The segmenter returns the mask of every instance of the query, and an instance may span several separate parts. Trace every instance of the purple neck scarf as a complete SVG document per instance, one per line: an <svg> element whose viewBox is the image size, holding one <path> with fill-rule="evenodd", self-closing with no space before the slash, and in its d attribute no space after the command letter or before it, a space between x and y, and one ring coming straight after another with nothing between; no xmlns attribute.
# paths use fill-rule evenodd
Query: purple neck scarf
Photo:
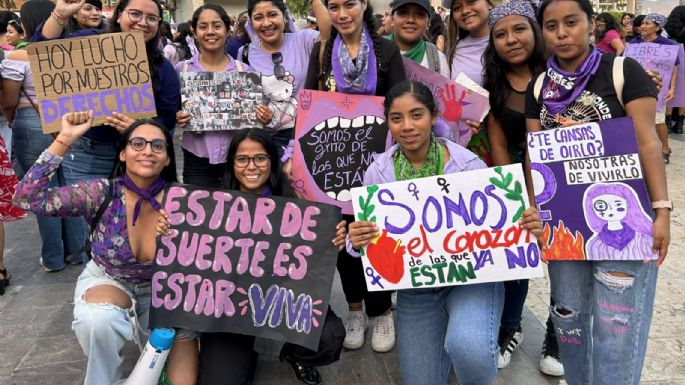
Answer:
<svg viewBox="0 0 685 385"><path fill-rule="evenodd" d="M564 111L585 89L589 80L593 78L598 70L601 59L601 52L595 48L591 47L588 55L575 72L571 73L564 71L557 65L555 56L551 56L548 60L547 65L548 69L545 76L541 92L542 102L549 114L556 115Z"/></svg>
<svg viewBox="0 0 685 385"><path fill-rule="evenodd" d="M161 208L160 202L156 201L155 196L167 186L167 182L160 178L156 179L147 189L141 189L129 178L127 174L124 174L123 181L125 187L139 195L139 199L136 201L133 214L133 226L135 226L138 217L140 213L143 201L148 201L155 210L159 211Z"/></svg>
<svg viewBox="0 0 685 385"><path fill-rule="evenodd" d="M622 250L625 246L633 240L635 236L635 230L633 229L623 222L622 221L623 229L619 230L609 230L607 225L604 226L598 236L601 241L609 246L614 248L618 250Z"/></svg>
<svg viewBox="0 0 685 385"><path fill-rule="evenodd" d="M340 34L337 34L334 41L331 62L337 92L353 94L358 94L371 95L375 94L377 81L376 60L375 52L373 48L373 41L365 26L362 30L359 52L357 56L356 63L352 60Z"/></svg>

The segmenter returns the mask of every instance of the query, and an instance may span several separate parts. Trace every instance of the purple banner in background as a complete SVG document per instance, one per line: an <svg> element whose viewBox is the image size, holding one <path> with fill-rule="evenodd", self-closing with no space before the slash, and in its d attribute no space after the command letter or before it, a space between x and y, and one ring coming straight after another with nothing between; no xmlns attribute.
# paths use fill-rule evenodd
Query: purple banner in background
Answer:
<svg viewBox="0 0 685 385"><path fill-rule="evenodd" d="M660 90L657 105L657 111L663 112L665 108L665 98L674 70L676 59L678 56L678 51L682 49L682 45L668 45L652 43L639 43L637 44L628 44L623 54L623 56L632 58L639 62L643 68L650 70L659 72L663 78L663 85ZM631 74L624 74L627 78ZM679 93L678 88L675 93Z"/></svg>

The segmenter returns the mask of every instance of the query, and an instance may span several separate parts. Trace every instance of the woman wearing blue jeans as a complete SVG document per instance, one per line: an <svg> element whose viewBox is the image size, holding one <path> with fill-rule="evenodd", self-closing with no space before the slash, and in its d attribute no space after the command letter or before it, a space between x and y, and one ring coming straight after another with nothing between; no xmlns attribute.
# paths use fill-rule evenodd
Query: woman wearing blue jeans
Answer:
<svg viewBox="0 0 685 385"><path fill-rule="evenodd" d="M485 385L493 383L496 375L498 351L497 339L504 297L503 285L499 282L436 288L399 290L397 299L398 349L401 376L405 385L443 385L448 383L450 367L454 369L459 385ZM385 98L386 122L397 144L376 158L366 171L364 186L485 168L485 164L473 153L452 142L434 135L431 130L437 119L437 107L429 89L420 83L407 81L394 85ZM355 221L349 227L351 255L359 255L355 250L364 246L379 235L375 222ZM522 225L536 236L541 235L541 223L534 207L524 211Z"/></svg>
<svg viewBox="0 0 685 385"><path fill-rule="evenodd" d="M544 0L537 15L546 45L552 53L537 93L534 80L530 82L526 98L527 131L536 131L587 122L630 116L634 124L641 164L654 211L651 232L653 243L645 254L658 253L658 260L647 263L640 260L602 260L621 253L630 244L638 242L641 235L627 226L612 231L606 224L600 235L604 245L600 248L586 246L588 261L552 261L548 263L553 304L551 311L565 371L565 378L569 385L602 384L620 385L639 384L652 314L658 267L666 256L670 238L670 203L666 186L666 178L660 143L654 126L657 92L649 77L638 63L627 57L622 63L625 82L619 96L614 85L614 56L599 53L592 45L590 36L594 28L592 4L587 0ZM615 210L617 217L630 209L623 205L611 208L619 198L610 201L608 210ZM559 86L571 82L573 87ZM636 246L626 250L637 251ZM651 255L644 255L644 259L650 259Z"/></svg>
<svg viewBox="0 0 685 385"><path fill-rule="evenodd" d="M3 80L2 95L2 109L12 127L15 156L18 164L15 168L19 177L23 176L21 170L28 170L35 162L43 151L52 143L53 139L51 135L43 133L39 116L34 106L37 100L26 48L22 48L11 52L3 62L1 72ZM72 254L78 252L85 242L85 228L82 220L78 218L59 218L36 215L42 241L41 262L47 271L61 271L66 267L65 258L71 256L73 262L81 262L83 255L72 256ZM22 7L21 21L28 38L32 36L37 26L49 17L55 4L47 0L26 2ZM57 172L57 177L50 181L50 187L65 185L64 170L60 167Z"/></svg>

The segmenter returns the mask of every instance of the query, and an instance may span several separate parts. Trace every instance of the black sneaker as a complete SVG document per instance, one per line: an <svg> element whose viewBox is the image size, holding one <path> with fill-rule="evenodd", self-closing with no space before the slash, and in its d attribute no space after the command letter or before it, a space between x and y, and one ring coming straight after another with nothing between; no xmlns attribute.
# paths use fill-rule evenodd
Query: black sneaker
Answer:
<svg viewBox="0 0 685 385"><path fill-rule="evenodd" d="M519 329L513 329L501 327L499 332L498 343L500 350L498 358L498 369L507 367L510 363L512 354L519 346L523 340L522 328L519 325Z"/></svg>
<svg viewBox="0 0 685 385"><path fill-rule="evenodd" d="M564 376L564 367L560 360L559 346L554 333L548 331L545 335L545 339L543 344L540 362L540 371L545 374L552 376Z"/></svg>

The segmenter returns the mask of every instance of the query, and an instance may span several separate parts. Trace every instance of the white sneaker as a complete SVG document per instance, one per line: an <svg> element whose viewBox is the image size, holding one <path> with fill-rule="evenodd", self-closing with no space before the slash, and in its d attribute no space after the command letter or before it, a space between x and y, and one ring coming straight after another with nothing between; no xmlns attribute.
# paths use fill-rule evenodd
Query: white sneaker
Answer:
<svg viewBox="0 0 685 385"><path fill-rule="evenodd" d="M523 335L521 327L516 329L501 328L498 344L500 348L498 358L498 369L506 368L510 363L512 354L519 346L523 340Z"/></svg>
<svg viewBox="0 0 685 385"><path fill-rule="evenodd" d="M556 340L556 336L550 333L546 333L541 355L540 364L540 371L545 374L558 377L564 375L564 368L560 360L559 348Z"/></svg>
<svg viewBox="0 0 685 385"><path fill-rule="evenodd" d="M364 343L364 336L365 332L368 328L368 320L363 311L349 311L347 318L344 323L346 332L346 336L343 345L347 349L353 350L361 348Z"/></svg>
<svg viewBox="0 0 685 385"><path fill-rule="evenodd" d="M393 316L392 313L376 317L374 327L372 334L372 348L375 352L382 353L388 352L393 349L396 340L395 333Z"/></svg>

